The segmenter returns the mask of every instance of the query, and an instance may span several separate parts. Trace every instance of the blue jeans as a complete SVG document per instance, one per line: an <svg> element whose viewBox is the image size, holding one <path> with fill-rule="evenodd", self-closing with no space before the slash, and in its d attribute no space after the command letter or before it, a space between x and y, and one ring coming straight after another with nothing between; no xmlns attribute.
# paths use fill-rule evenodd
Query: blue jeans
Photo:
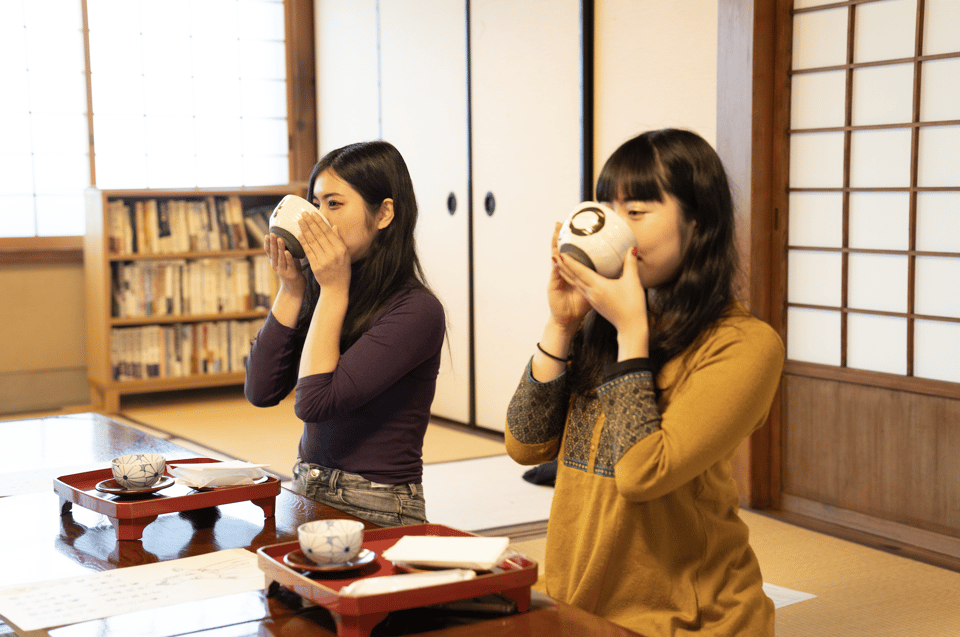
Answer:
<svg viewBox="0 0 960 637"><path fill-rule="evenodd" d="M349 514L385 527L427 523L425 512L425 502L422 484L383 484L372 482L359 475L304 462L298 458L293 468L292 491L323 503Z"/></svg>

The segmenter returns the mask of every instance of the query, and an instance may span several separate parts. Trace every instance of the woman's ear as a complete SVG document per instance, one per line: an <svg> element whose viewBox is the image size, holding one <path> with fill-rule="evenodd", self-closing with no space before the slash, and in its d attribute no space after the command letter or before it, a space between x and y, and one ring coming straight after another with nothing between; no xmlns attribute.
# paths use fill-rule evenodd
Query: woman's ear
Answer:
<svg viewBox="0 0 960 637"><path fill-rule="evenodd" d="M393 199L387 198L381 204L377 217L377 229L381 230L390 225L394 217L394 203Z"/></svg>

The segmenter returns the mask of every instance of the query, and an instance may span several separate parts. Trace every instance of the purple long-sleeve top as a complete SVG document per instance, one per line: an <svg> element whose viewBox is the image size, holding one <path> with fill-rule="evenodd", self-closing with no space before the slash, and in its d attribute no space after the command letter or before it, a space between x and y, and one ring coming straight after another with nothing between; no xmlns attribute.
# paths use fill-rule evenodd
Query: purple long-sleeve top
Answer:
<svg viewBox="0 0 960 637"><path fill-rule="evenodd" d="M343 353L334 372L310 375L298 380L299 366L305 334L281 324L270 313L253 345L247 363L245 395L252 404L262 407L275 406L296 387L295 415L305 422L298 453L303 461L358 474L374 482L392 484L422 482L422 445L435 392L445 328L444 312L441 304L429 291L421 288L408 288L395 296L377 315L359 339Z"/></svg>

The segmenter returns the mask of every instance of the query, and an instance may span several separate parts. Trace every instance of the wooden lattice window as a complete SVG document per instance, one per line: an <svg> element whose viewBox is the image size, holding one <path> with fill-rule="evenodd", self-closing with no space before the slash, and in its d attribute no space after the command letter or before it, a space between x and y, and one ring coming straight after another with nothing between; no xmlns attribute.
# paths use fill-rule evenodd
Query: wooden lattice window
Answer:
<svg viewBox="0 0 960 637"><path fill-rule="evenodd" d="M924 385L924 391L955 395L960 378L960 27L960 4L954 0L872 0L841 2L798 0L794 5L789 142L789 221L786 293L789 365L819 368L822 374L842 375L848 371L879 385L896 387Z"/></svg>

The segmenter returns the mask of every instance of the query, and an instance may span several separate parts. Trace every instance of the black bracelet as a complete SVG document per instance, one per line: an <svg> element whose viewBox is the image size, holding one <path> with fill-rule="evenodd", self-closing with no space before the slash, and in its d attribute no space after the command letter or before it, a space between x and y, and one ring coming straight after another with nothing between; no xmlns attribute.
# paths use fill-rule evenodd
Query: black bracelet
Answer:
<svg viewBox="0 0 960 637"><path fill-rule="evenodd" d="M558 362L565 363L569 362L569 358L561 358L554 355L550 353L543 349L543 348L538 341L537 345L538 349L545 355L550 358Z"/></svg>

